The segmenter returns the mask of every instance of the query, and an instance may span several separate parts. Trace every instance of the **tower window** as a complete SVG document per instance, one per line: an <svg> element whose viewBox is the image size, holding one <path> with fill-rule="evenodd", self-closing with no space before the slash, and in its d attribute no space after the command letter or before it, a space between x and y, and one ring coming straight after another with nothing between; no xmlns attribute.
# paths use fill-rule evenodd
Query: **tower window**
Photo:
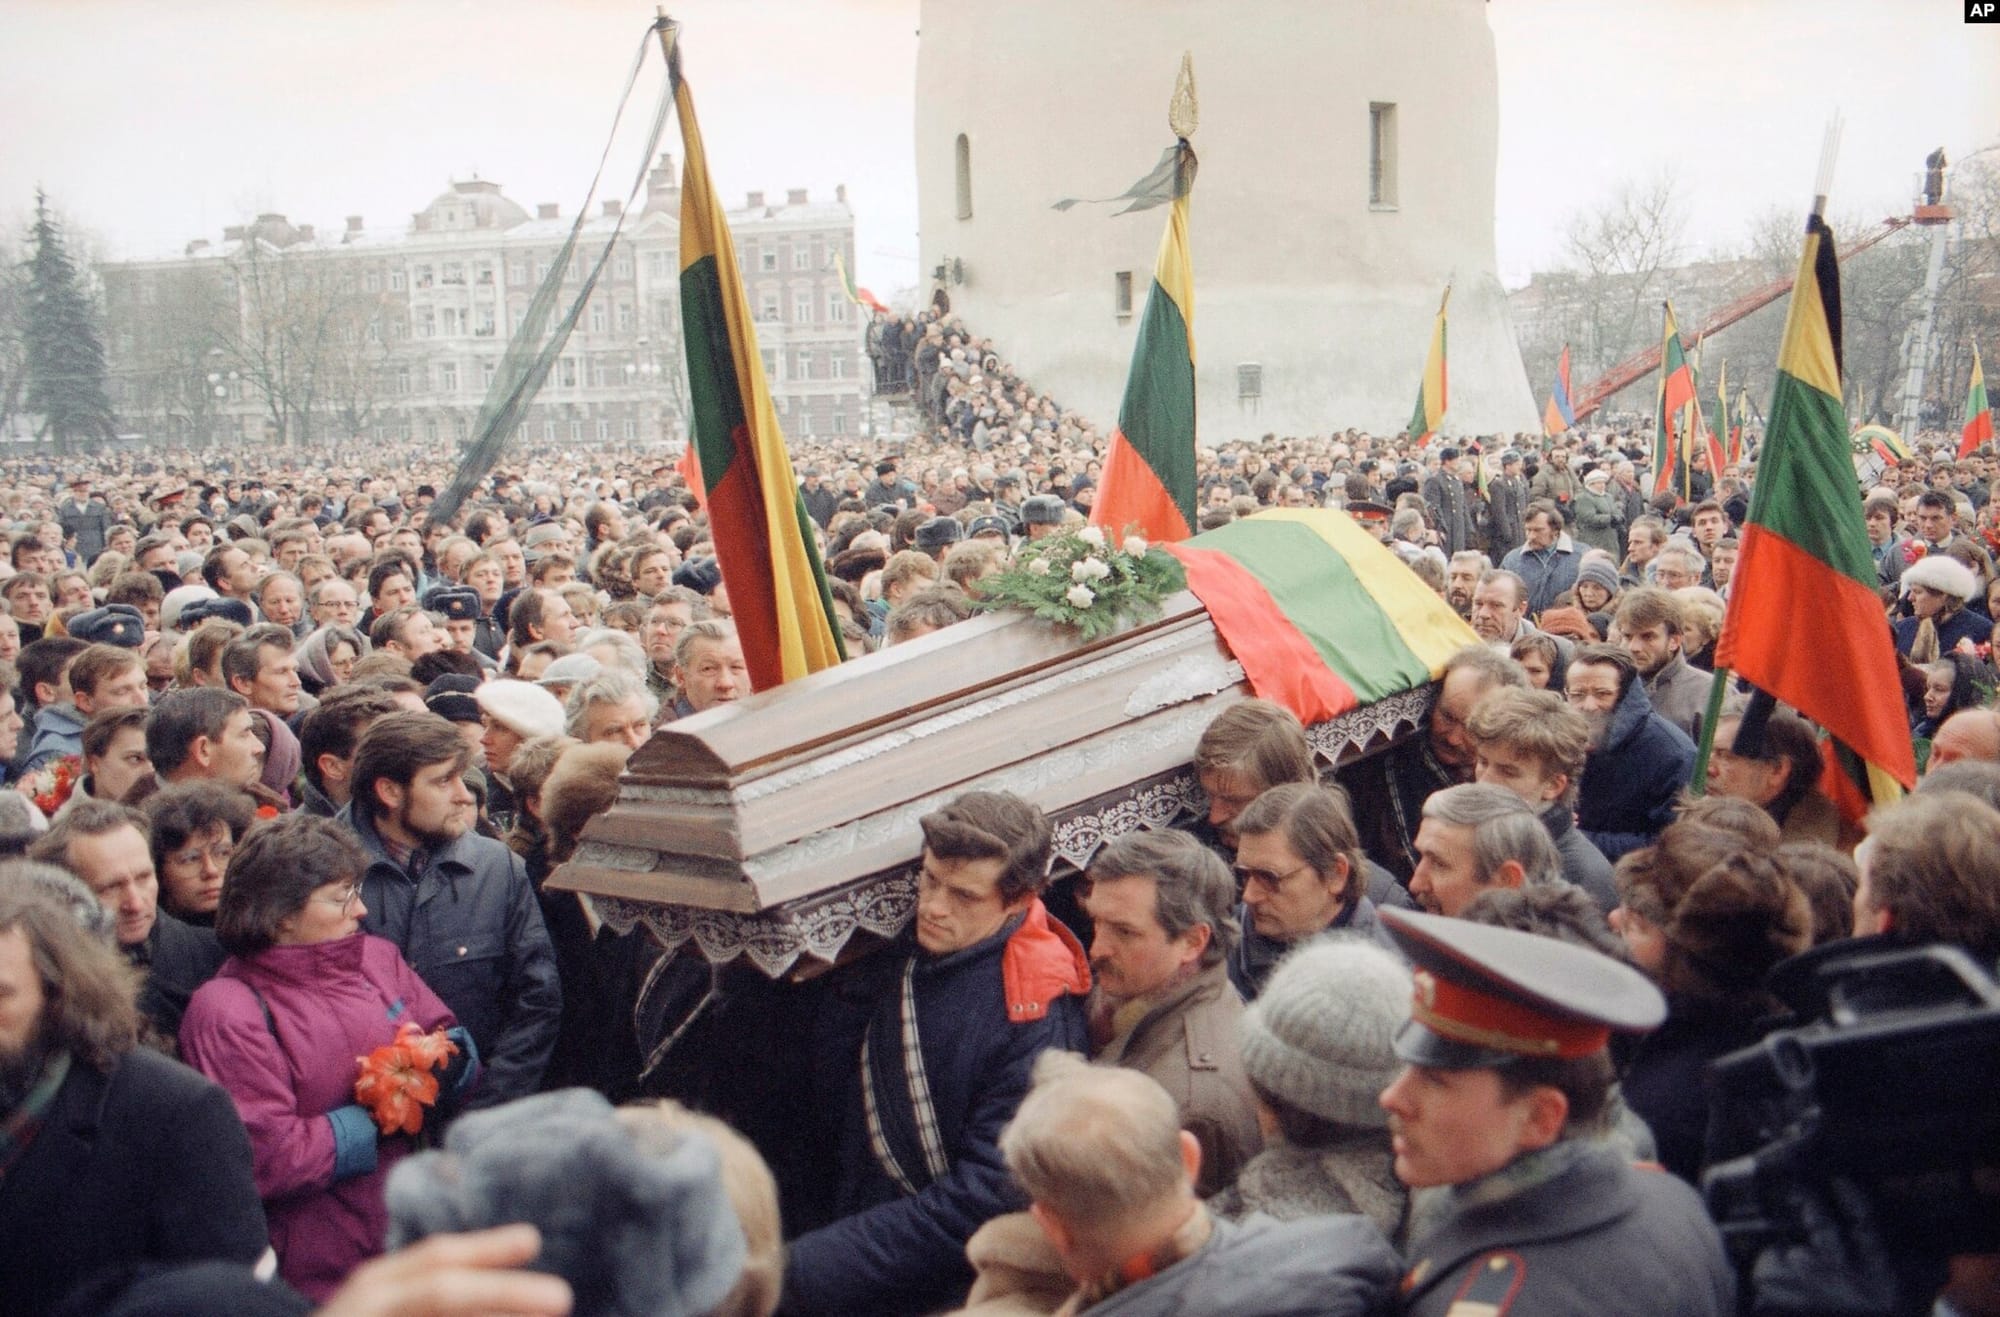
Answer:
<svg viewBox="0 0 2000 1317"><path fill-rule="evenodd" d="M973 215L972 190L969 141L967 134L960 133L957 137L955 146L956 186L956 215L959 220L970 220Z"/></svg>
<svg viewBox="0 0 2000 1317"><path fill-rule="evenodd" d="M1371 103L1369 109L1370 122L1369 143L1370 156L1369 197L1371 207L1394 208L1398 205L1397 174L1397 106L1392 103Z"/></svg>
<svg viewBox="0 0 2000 1317"><path fill-rule="evenodd" d="M1114 273L1114 304L1115 314L1121 322L1129 319L1133 313L1133 273L1129 271L1119 271Z"/></svg>

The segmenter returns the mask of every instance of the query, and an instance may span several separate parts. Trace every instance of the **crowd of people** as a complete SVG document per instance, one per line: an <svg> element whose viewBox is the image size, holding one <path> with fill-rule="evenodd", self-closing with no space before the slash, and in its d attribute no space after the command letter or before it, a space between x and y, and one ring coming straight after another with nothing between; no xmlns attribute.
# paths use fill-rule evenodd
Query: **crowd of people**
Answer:
<svg viewBox="0 0 2000 1317"><path fill-rule="evenodd" d="M1713 656L1756 473L1753 455L1653 496L1638 443L1614 433L1417 444L1356 433L1226 443L1198 458L1204 529L1271 507L1342 507L1389 544L1479 637L1449 662L1417 736L1328 776L1286 709L1244 699L1207 727L1191 767L1210 807L1188 827L1113 838L1055 899L1050 821L1019 797L975 790L924 817L913 925L891 946L778 1000L795 1094L747 1081L773 997L603 926L588 901L546 885L655 729L750 693L702 503L665 454L522 448L448 521L428 515L451 463L427 451L113 454L0 463L0 507L12 528L0 593L0 872L0 1312L449 1311L1298 1313L2000 1311L2000 1269L1983 1257L1892 1275L1881 1307L1842 1306L1882 1277L1840 1251L1793 1249L1739 1269L1697 1192L1716 1151L1705 1067L1785 1023L1769 975L1815 947L1956 945L1990 971L2000 959L2000 727L1989 648L2000 536L1992 454L1927 458L1858 487L1926 776L1915 796L1856 821L1821 789L1821 734L1797 712L1714 688ZM932 313L870 329L880 390L911 394L920 428L893 441L797 442L794 451L850 659L962 621L1017 547L1087 518L1104 453L1095 429L1022 383L989 343ZM691 973L713 1007L699 1028L640 1009L651 988ZM1687 791L1710 710L1719 709L1703 796Z"/></svg>

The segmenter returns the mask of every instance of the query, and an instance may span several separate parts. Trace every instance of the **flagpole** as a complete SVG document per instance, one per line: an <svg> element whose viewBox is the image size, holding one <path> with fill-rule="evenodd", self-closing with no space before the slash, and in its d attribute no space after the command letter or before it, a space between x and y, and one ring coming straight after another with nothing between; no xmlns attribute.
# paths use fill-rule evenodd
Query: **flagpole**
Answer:
<svg viewBox="0 0 2000 1317"><path fill-rule="evenodd" d="M1717 666L1702 723L1701 732L1688 790L1696 798L1705 794L1708 768L1714 744L1716 726L1720 718L1730 679L1730 670Z"/></svg>

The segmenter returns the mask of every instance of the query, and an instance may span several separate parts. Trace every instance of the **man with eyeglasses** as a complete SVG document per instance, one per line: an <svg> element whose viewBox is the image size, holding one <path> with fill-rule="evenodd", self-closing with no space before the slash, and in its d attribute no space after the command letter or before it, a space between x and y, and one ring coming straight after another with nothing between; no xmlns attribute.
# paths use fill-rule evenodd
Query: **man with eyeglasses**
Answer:
<svg viewBox="0 0 2000 1317"><path fill-rule="evenodd" d="M1263 793L1237 816L1238 847L1235 873L1242 894L1238 917L1243 936L1229 959L1229 976L1246 1002L1256 998L1280 959L1304 941L1330 934L1380 936L1375 903L1370 899L1359 839L1348 798L1339 788L1296 783L1275 787Z"/></svg>

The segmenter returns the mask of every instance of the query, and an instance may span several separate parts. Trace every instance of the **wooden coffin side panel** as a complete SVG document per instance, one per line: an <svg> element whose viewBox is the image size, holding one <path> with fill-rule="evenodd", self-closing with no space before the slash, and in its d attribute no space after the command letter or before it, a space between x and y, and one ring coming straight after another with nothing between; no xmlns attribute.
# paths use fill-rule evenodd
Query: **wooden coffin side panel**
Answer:
<svg viewBox="0 0 2000 1317"><path fill-rule="evenodd" d="M697 766L695 781L662 781L661 775L630 773L613 808L590 824L577 857L554 878L556 885L644 899L642 874L671 879L676 898L727 910L747 907L742 891L711 889L749 886L748 908L762 909L841 885L914 856L915 820L963 790L1014 790L1052 812L1186 762L1201 729L1224 704L1244 697L1241 671L1224 649L1204 611L1167 617L989 684L821 742L781 760L758 764L719 785L703 780L707 765L719 761L719 722L697 752L672 743L653 763ZM886 668L874 683L857 684L858 698L876 699L900 671ZM790 706L775 704L735 721L791 719ZM930 667L949 667L959 651L933 653ZM943 639L959 626L911 645Z"/></svg>

